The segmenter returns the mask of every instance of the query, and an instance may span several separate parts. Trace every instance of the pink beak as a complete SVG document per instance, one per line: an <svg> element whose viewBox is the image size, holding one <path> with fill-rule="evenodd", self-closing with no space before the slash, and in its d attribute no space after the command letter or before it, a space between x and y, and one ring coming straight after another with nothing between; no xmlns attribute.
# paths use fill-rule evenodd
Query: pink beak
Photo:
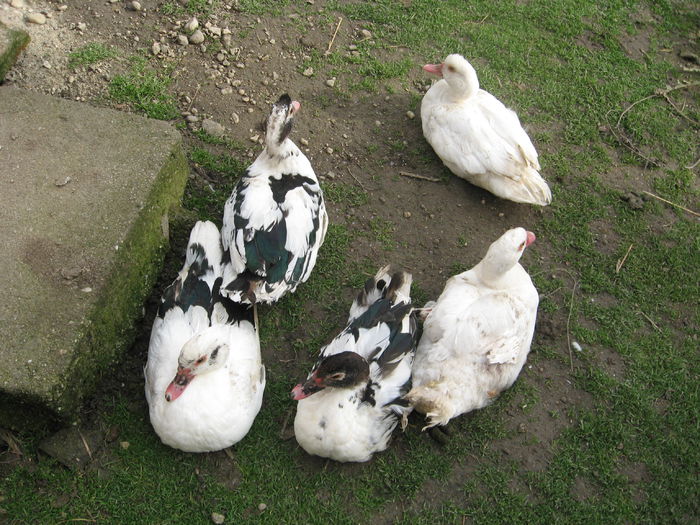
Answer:
<svg viewBox="0 0 700 525"><path fill-rule="evenodd" d="M442 63L440 64L427 64L423 66L423 70L424 70L429 73L434 74L440 77L443 77L442 70L443 65Z"/></svg>
<svg viewBox="0 0 700 525"><path fill-rule="evenodd" d="M293 400L300 400L305 398L309 396L311 394L304 393L302 384L298 384L292 389L291 394L291 396Z"/></svg>
<svg viewBox="0 0 700 525"><path fill-rule="evenodd" d="M190 369L179 367L175 377L165 390L165 395L166 401L170 402L174 401L183 393L185 389L194 377Z"/></svg>
<svg viewBox="0 0 700 525"><path fill-rule="evenodd" d="M291 113L292 115L299 111L301 106L300 102L293 100L291 104L292 108Z"/></svg>
<svg viewBox="0 0 700 525"><path fill-rule="evenodd" d="M535 234L533 232L529 231L527 231L526 247L530 245L535 242L536 238Z"/></svg>

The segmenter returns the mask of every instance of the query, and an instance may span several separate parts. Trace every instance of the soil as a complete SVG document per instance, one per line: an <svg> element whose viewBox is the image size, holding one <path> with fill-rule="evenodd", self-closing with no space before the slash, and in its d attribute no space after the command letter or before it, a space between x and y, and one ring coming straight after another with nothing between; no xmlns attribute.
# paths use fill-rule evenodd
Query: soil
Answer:
<svg viewBox="0 0 700 525"><path fill-rule="evenodd" d="M331 222L344 225L352 232L371 232L370 223L384 225L397 248L387 253L372 235L358 236L348 257L376 261L377 267L391 261L409 270L428 297L436 297L457 263L466 269L480 260L489 244L512 226L533 228L550 210L504 201L449 174L423 139L419 117L409 118L408 111L418 114L416 102L431 82L418 65L441 57L415 57L402 47L382 52L386 59L410 58L416 65L404 79L387 81L391 89L372 94L362 91L349 91L349 97L338 95L337 86L345 88L363 78L355 70L336 77L334 87L328 86L330 64L306 77L301 68L304 57L325 52L336 27L338 14L325 11L325 1L317 0L277 17L260 18L236 11L234 0L219 5L206 20L232 37L230 46L212 35L216 30L201 28L208 37L203 45L179 45L176 40L191 16L187 14L168 16L158 10L160 2L142 0L140 10L131 9L132 2L75 0L65 7L60 2L30 3L24 0L0 3L0 21L29 31L32 41L6 79L8 84L71 99L129 110L110 102L106 92L110 79L130 68L126 59L110 60L75 69L68 68L69 53L95 41L117 49L119 58L139 53L148 57L152 66L169 71L181 113L199 118L182 130L187 142L207 117L226 127L226 136L246 146L241 154L252 159L262 147L250 137L260 134L259 123L267 116L270 103L286 91L303 105L291 137L302 146L321 180L345 183L369 194L366 205L337 204L329 208ZM559 308L555 314L540 312L532 352L519 380L537 387L542 398L531 411L521 410L522 400L512 399L508 422L508 436L490 445L526 470L546 470L554 441L572 421L565 415L592 406L591 396L573 386L568 350L566 308ZM146 314L140 336L114 378L116 390L131 397L133 410L146 414L141 371L157 299L181 263L183 239L174 239L174 247L157 288L146 306ZM407 508L418 509L462 493L465 479L478 468L480 459L473 458L455 466L448 480L428 481L414 501L384 509L382 520L389 522ZM332 48L352 54L352 45L371 36L372 26L345 21L339 27ZM541 238L522 257L525 268L532 262L552 272L563 265L553 257L553 241ZM649 179L622 167L606 173L606 183L623 191L647 189ZM621 357L607 349L592 349L600 366L616 377L624 377L625 365ZM219 453L202 466L233 487L240 478ZM103 442L118 440L118 429L94 428L88 402L81 440L101 433ZM649 42L640 14L640 31L623 46L633 56L642 59ZM565 285L549 297L561 306L567 304L574 281L568 270L559 273ZM603 250L613 250L619 241L603 220L595 224ZM46 25L25 24L24 17L32 10L48 15ZM555 361L538 354L537 347L553 349L565 359ZM94 458L87 458L99 475L99 463L107 461L97 446ZM597 47L593 33L580 35L581 46ZM541 155L557 150L556 139L538 146ZM439 179L435 182L404 176L403 172ZM298 23L301 19L314 28L301 34ZM193 169L191 177L208 184L200 170ZM291 362L287 373L297 376L301 371ZM315 458L309 458L309 469L322 464ZM153 42L159 43L160 52L154 55ZM583 486L579 497L590 497ZM343 290L343 296L351 297L351 290ZM73 432L65 440L77 440Z"/></svg>

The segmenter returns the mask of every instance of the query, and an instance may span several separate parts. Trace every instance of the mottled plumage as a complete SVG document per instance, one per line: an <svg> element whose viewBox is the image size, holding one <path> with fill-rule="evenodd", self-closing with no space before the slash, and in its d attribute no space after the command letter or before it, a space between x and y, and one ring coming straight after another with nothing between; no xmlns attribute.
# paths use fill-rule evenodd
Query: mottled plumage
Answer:
<svg viewBox="0 0 700 525"><path fill-rule="evenodd" d="M551 203L551 192L547 184L538 172L540 168L537 152L515 113L486 91L480 88L476 72L469 62L459 55L453 54L447 57L444 63L424 66L425 70L444 78L432 85L421 102L421 117L424 136L444 163L454 174L503 198L517 202L544 205Z"/></svg>
<svg viewBox="0 0 700 525"><path fill-rule="evenodd" d="M426 415L429 427L447 424L449 420L461 414L486 406L505 389L511 386L520 372L529 352L534 330L539 299L538 294L528 274L518 262L525 248L535 240L535 235L522 228L516 228L506 232L490 246L485 257L473 268L449 279L437 301L425 305L430 311L424 324L413 367L413 387L406 397L417 411Z"/></svg>
<svg viewBox="0 0 700 525"><path fill-rule="evenodd" d="M177 278L165 291L152 329L147 363L145 369L145 390L152 425L164 444L189 452L219 451L237 442L247 434L260 408L265 384L265 371L261 362L259 342L251 308L221 296L222 272L222 251L219 229L212 222L198 222L191 231L185 263Z"/></svg>
<svg viewBox="0 0 700 525"><path fill-rule="evenodd" d="M416 345L416 323L411 314L410 292L411 274L384 267L370 280L352 304L347 326L323 349L305 383L297 385L291 393L298 403L294 426L297 441L308 453L341 461L363 462L369 460L374 453L386 449L393 431L400 419L404 420L411 411L403 397L410 388L410 371Z"/></svg>
<svg viewBox="0 0 700 525"><path fill-rule="evenodd" d="M276 301L286 293L295 291L298 285L308 279L314 266L327 229L328 220L322 192L316 176L307 158L288 137L294 116L300 108L299 103L284 95L274 105L267 122L265 148L241 178L225 206L222 233L222 243L230 258L230 263L225 266L223 293L237 301L251 303Z"/></svg>

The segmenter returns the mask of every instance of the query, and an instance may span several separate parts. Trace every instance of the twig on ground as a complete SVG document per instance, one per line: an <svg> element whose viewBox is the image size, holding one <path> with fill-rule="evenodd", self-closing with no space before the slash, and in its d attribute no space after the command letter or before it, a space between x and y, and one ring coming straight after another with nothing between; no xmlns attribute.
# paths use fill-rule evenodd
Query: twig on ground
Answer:
<svg viewBox="0 0 700 525"><path fill-rule="evenodd" d="M23 455L18 443L16 439L12 433L8 430L4 429L0 429L0 440L5 442L12 453L19 456Z"/></svg>
<svg viewBox="0 0 700 525"><path fill-rule="evenodd" d="M570 302L569 311L567 318L566 327L566 331L568 348L570 360L570 364L571 372L573 372L573 356L571 343L570 328L570 322L572 314L574 301L575 291L578 284L578 281L575 280L572 289Z"/></svg>
<svg viewBox="0 0 700 525"><path fill-rule="evenodd" d="M359 185L363 190L363 191L367 191L363 184L362 183L352 172L349 167L346 167L347 170L352 177Z"/></svg>
<svg viewBox="0 0 700 525"><path fill-rule="evenodd" d="M683 206L672 202L659 196L645 190L641 192L661 201L668 204L683 210L693 215L700 217L700 213L694 211L687 208Z"/></svg>
<svg viewBox="0 0 700 525"><path fill-rule="evenodd" d="M78 432L83 444L86 451L91 461L93 457L89 446L81 431L78 428Z"/></svg>
<svg viewBox="0 0 700 525"><path fill-rule="evenodd" d="M335 39L338 32L339 28L342 23L343 19L342 17L339 17L339 19L332 37L325 52L326 55L330 54L330 51Z"/></svg>
<svg viewBox="0 0 700 525"><path fill-rule="evenodd" d="M288 424L291 415L293 411L293 408L290 408L287 412L281 429L279 433L279 438L283 440L287 440L291 438L293 436L285 436L285 434Z"/></svg>
<svg viewBox="0 0 700 525"><path fill-rule="evenodd" d="M441 180L437 178L425 176L404 171L401 171L398 173L402 176L413 178L421 180L425 180L431 182L441 182Z"/></svg>
<svg viewBox="0 0 700 525"><path fill-rule="evenodd" d="M618 274L625 262L631 251L633 247L633 244L630 244L629 249L628 247L627 251L622 259L617 261L615 272L617 274Z"/></svg>
<svg viewBox="0 0 700 525"><path fill-rule="evenodd" d="M641 310L639 311L642 315L657 331L661 332L661 330L657 324L646 314L642 311Z"/></svg>
<svg viewBox="0 0 700 525"><path fill-rule="evenodd" d="M692 165L688 166L686 166L686 169L694 169L699 163L700 165L700 158L697 159Z"/></svg>

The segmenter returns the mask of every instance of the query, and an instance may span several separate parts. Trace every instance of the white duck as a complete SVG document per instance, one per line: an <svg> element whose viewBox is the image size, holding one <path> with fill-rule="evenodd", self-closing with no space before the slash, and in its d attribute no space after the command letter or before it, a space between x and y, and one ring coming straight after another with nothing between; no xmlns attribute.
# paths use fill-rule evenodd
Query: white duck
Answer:
<svg viewBox="0 0 700 525"><path fill-rule="evenodd" d="M261 362L259 340L251 309L220 295L222 267L222 252L219 230L212 222L196 222L190 235L185 263L177 278L165 291L152 329L145 373L145 391L153 428L166 445L188 452L220 451L238 442L247 434L261 406L265 382L265 369Z"/></svg>
<svg viewBox="0 0 700 525"><path fill-rule="evenodd" d="M393 271L387 266L370 279L352 304L347 327L321 350L319 358L304 384L297 384L292 391L292 399L299 400L294 425L296 440L307 453L344 462L365 462L374 454L387 448L392 432L401 418L403 428L411 409L403 398L410 387L411 365L414 357L416 338L416 323L411 314L410 292L411 274L399 271Z"/></svg>
<svg viewBox="0 0 700 525"><path fill-rule="evenodd" d="M534 330L539 299L538 294L528 274L518 262L525 248L535 241L535 234L522 228L515 228L506 232L490 246L485 257L473 268L449 279L437 301L425 305L429 311L417 349L413 369L413 387L406 397L417 411L426 415L428 424L424 429L447 424L449 420L459 415L488 405L504 390L511 386L519 374L529 352Z"/></svg>
<svg viewBox="0 0 700 525"><path fill-rule="evenodd" d="M298 285L309 278L327 230L328 220L321 188L309 160L288 137L292 127L293 119L301 105L284 94L273 106L267 121L265 148L242 177L225 205L222 232L223 248L229 252L231 264L226 266L224 293L235 300L249 303L278 301L285 293L295 291Z"/></svg>
<svg viewBox="0 0 700 525"><path fill-rule="evenodd" d="M444 163L454 174L503 198L517 202L544 205L551 203L551 192L547 184L538 172L540 168L537 152L515 113L486 91L480 88L476 72L469 62L460 55L451 53L442 64L427 64L422 69L443 78L429 88L421 103L421 117L424 136Z"/></svg>

